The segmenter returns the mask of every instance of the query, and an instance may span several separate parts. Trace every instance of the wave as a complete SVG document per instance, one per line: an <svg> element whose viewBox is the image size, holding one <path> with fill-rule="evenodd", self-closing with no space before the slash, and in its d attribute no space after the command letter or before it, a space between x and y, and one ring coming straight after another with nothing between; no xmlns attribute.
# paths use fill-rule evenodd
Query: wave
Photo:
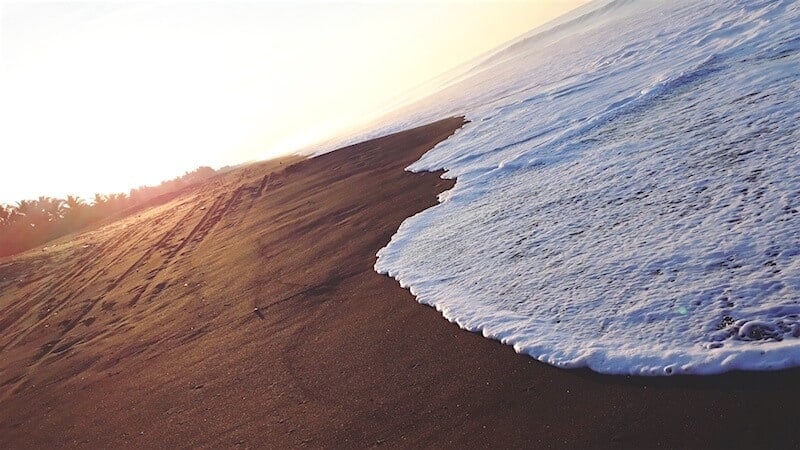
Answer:
<svg viewBox="0 0 800 450"><path fill-rule="evenodd" d="M621 0L594 3L518 40L481 60L468 76L404 113L403 126L445 114L464 112L471 123L407 168L413 171L446 169L445 177L458 178L454 188L440 197L440 204L407 220L377 257L376 270L396 278L418 298L464 328L514 346L516 350L558 367L587 367L605 373L654 375L717 373L732 369L771 370L800 364L800 147L800 55L796 29L800 29L800 8L796 2L662 2Z"/></svg>

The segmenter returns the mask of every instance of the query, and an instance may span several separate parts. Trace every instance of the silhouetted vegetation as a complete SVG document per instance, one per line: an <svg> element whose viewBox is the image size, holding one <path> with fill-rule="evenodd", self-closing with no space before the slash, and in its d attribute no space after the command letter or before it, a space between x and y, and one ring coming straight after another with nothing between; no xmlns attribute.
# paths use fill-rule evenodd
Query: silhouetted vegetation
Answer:
<svg viewBox="0 0 800 450"><path fill-rule="evenodd" d="M107 195L97 194L89 202L77 196L70 195L63 199L42 196L34 200L22 200L13 205L0 205L0 256L11 255L37 246L80 229L90 224L111 217L124 215L126 211L134 211L158 203L158 199L166 201L171 197L167 194L172 194L208 178L216 173L211 167L201 167L176 178L165 182L157 186L144 186L131 190L129 194L119 193Z"/></svg>

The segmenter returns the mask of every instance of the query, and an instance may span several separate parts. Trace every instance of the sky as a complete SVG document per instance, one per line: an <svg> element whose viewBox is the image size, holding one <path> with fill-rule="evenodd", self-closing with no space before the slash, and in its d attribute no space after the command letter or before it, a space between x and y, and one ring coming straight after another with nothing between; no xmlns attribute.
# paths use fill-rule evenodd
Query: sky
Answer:
<svg viewBox="0 0 800 450"><path fill-rule="evenodd" d="M262 2L122 1L0 1L0 204L44 195L62 197L72 193L88 198L95 193L127 192L131 188L170 179L204 164L216 167L269 158L298 150L362 124L416 86L586 2L582 0L478 1L266 1Z"/></svg>

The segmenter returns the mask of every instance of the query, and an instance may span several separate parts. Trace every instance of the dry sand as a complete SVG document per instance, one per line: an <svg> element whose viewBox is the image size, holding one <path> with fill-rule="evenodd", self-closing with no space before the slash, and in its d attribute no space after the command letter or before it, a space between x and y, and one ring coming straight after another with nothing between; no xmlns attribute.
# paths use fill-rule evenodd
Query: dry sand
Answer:
<svg viewBox="0 0 800 450"><path fill-rule="evenodd" d="M436 174L408 174L402 169L462 125L462 119L451 119L360 144L306 161L281 160L248 166L220 176L168 204L0 262L0 448L48 447L284 447L411 446L556 447L797 446L800 442L795 409L800 402L800 371L659 379L602 376L585 371L561 371L514 353L511 348L461 330L444 320L434 309L420 305L394 281L372 271L376 251L386 244L403 219L436 203L435 194L453 185Z"/></svg>

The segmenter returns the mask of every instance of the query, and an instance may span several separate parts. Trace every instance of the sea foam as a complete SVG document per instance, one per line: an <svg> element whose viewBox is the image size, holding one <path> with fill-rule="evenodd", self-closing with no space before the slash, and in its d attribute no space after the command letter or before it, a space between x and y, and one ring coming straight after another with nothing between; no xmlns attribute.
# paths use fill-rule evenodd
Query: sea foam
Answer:
<svg viewBox="0 0 800 450"><path fill-rule="evenodd" d="M376 270L394 277L419 299L462 327L513 346L519 352L560 367L587 367L603 373L652 375L717 373L733 369L768 370L800 365L800 29L800 1L678 1L619 0L593 2L551 24L538 29L455 73L439 93L403 111L403 120L391 119L396 129L448 115L465 114L470 123L408 168L413 171L446 170L445 177L458 179L454 189L443 194L438 205L406 220L386 248L379 251Z"/></svg>

